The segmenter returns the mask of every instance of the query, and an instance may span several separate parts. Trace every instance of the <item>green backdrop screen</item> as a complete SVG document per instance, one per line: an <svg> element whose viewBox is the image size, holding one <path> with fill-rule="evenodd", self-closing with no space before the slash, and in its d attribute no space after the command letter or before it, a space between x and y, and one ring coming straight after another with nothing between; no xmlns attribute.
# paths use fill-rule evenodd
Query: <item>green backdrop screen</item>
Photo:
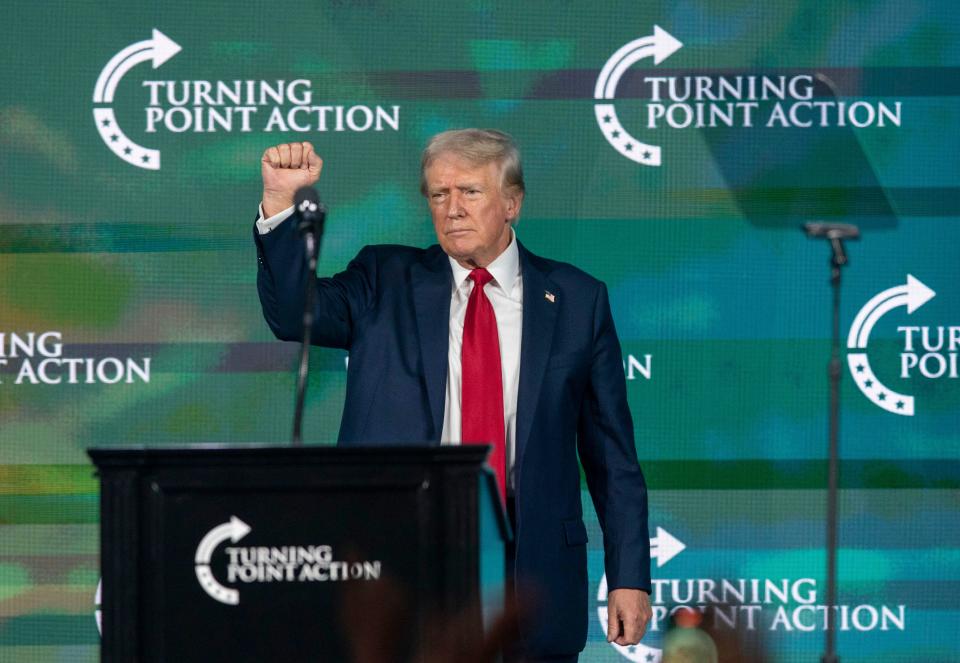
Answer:
<svg viewBox="0 0 960 663"><path fill-rule="evenodd" d="M605 604L601 534L589 505L590 629L584 661L659 661L669 610L722 598L742 603L726 617L761 636L780 661L815 661L824 641L824 539L830 298L827 243L806 239L799 226L810 219L857 223L863 239L849 243L841 303L843 347L838 649L844 661L944 661L960 659L960 530L958 526L960 405L957 359L960 349L960 9L945 0L706 2L320 2L146 3L43 0L7 3L0 96L0 660L19 661L97 661L98 485L84 450L91 446L287 442L292 414L296 347L273 339L260 313L251 230L260 194L259 157L267 145L309 139L325 161L319 189L330 210L319 271L336 272L367 243L431 244L433 227L418 191L419 151L432 133L459 126L497 127L513 134L523 152L528 191L517 235L533 252L578 265L608 284L622 348L639 458L649 481L656 618L640 647L608 646L599 616ZM346 353L315 348L304 429L310 444L334 444L344 397Z"/></svg>

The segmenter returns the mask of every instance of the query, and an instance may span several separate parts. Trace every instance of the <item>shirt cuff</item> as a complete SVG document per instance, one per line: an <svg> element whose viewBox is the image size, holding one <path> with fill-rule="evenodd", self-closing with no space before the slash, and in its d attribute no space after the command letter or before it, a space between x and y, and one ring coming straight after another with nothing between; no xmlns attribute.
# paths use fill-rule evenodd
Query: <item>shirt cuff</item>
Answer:
<svg viewBox="0 0 960 663"><path fill-rule="evenodd" d="M264 218L264 213L262 203L259 207L259 214L256 225L259 234L263 235L268 233L278 226L293 214L294 208L292 205L286 209L268 218Z"/></svg>

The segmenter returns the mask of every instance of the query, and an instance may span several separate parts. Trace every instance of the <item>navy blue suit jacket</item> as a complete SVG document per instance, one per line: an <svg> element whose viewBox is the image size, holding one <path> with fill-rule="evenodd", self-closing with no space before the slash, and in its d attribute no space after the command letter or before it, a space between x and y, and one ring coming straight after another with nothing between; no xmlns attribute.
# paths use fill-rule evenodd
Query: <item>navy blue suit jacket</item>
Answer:
<svg viewBox="0 0 960 663"><path fill-rule="evenodd" d="M584 647L588 625L587 606L586 532L582 517L578 454L604 535L605 569L609 588L650 588L646 489L635 451L620 350L604 284L572 266L533 255L520 244L518 248L523 285L522 337L516 425L516 578L518 587L534 587L539 600L535 619L523 635L526 653L537 656L576 653ZM330 278L316 278L317 304L312 339L315 344L349 350L346 398L339 437L341 445L439 443L444 415L452 273L446 254L436 244L426 249L385 245L364 247L344 271ZM306 269L293 223L285 222L265 236L254 233L258 251L258 288L264 316L278 339L298 341L302 338L303 285Z"/></svg>

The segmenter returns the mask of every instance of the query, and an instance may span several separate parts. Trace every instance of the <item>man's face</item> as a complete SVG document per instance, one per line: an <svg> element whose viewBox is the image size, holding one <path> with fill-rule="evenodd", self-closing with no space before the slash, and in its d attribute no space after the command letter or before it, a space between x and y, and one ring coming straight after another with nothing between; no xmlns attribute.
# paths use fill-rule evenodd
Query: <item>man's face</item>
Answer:
<svg viewBox="0 0 960 663"><path fill-rule="evenodd" d="M428 202L439 244L445 252L463 266L469 268L485 267L507 248L511 239L510 223L518 216L523 194L507 197L501 193L499 164L493 162L477 166L453 154L440 154L425 170Z"/></svg>

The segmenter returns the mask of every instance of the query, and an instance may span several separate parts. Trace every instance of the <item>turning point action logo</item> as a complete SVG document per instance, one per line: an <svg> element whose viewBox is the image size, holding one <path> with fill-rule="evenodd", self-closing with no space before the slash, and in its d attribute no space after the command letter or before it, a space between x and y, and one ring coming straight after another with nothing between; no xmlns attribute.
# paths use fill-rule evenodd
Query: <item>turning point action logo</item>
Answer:
<svg viewBox="0 0 960 663"><path fill-rule="evenodd" d="M11 385L82 385L103 384L107 385L149 383L151 379L151 357L140 358L117 356L64 356L68 347L63 341L62 333L57 331L29 332L12 332L0 331L0 385L4 384L5 374L14 374ZM101 352L96 346L82 345L79 351L92 353Z"/></svg>
<svg viewBox="0 0 960 663"><path fill-rule="evenodd" d="M905 307L909 316L936 296L934 291L909 273L905 283L882 291L867 302L857 314L850 328L847 342L849 370L856 385L869 400L886 411L903 416L913 416L915 412L915 398L911 395L899 393L882 383L878 378L867 355L867 348L871 332L881 317L896 308ZM897 327L897 332L903 335L903 350L900 354L900 379L909 379L916 373L927 379L949 378L956 379L958 375L958 353L960 349L960 326L928 326L911 325Z"/></svg>
<svg viewBox="0 0 960 663"><path fill-rule="evenodd" d="M338 561L334 559L332 547L328 545L297 545L240 547L235 545L224 548L228 558L226 573L228 583L281 583L366 581L379 579L381 574L381 561ZM253 531L250 526L235 516L231 516L230 520L211 529L200 541L195 554L195 571L199 584L210 597L223 604L238 605L240 601L240 590L221 584L214 576L211 565L214 552L223 542L237 543Z"/></svg>
<svg viewBox="0 0 960 663"><path fill-rule="evenodd" d="M665 59L681 48L683 44L658 26L654 26L653 35L640 38L630 42L621 48L605 63L597 80L594 95L596 100L613 100L616 95L616 89L621 77L633 64L646 57L653 57L654 65L658 65ZM601 130L608 141L620 154L638 163L653 166L661 166L661 150L659 146L646 144L633 137L619 121L615 107L612 103L596 103L595 108L595 115Z"/></svg>
<svg viewBox="0 0 960 663"><path fill-rule="evenodd" d="M261 132L355 132L399 130L400 106L315 104L311 81L303 78L290 80L148 80L141 83L149 92L149 100L144 109L144 133L208 133L253 132L259 115ZM94 118L99 135L110 150L130 165L149 170L160 170L161 150L139 145L120 128L114 102L117 87L124 75L141 63L151 62L154 71L182 51L182 47L157 29L153 29L151 38L131 44L115 54L100 73L93 92Z"/></svg>
<svg viewBox="0 0 960 663"><path fill-rule="evenodd" d="M888 103L866 99L843 101L830 96L835 93L835 85L823 73L791 73L782 75L752 74L731 75L709 74L674 76L644 76L641 81L643 104L640 119L646 130L730 127L789 128L799 129L850 126L855 128L901 126L901 101ZM630 41L615 52L602 67L594 88L594 108L596 120L604 137L619 154L641 165L660 166L663 160L660 146L634 137L622 122L613 103L622 77L634 64L651 57L655 68L685 45L656 24L652 34ZM830 94L818 98L814 88L816 81L830 89Z"/></svg>
<svg viewBox="0 0 960 663"><path fill-rule="evenodd" d="M152 68L156 69L180 51L181 47L158 30L153 29L151 39L134 43L119 51L108 63L100 73L94 89L93 100L94 104L112 104L117 86L122 77L135 66L143 62L152 61ZM159 150L144 147L129 139L119 127L114 110L111 105L93 109L94 117L99 134L106 145L119 157L132 165L142 168L156 170L160 168L160 154Z"/></svg>
<svg viewBox="0 0 960 663"><path fill-rule="evenodd" d="M664 631L670 617L680 609L702 610L711 605L711 628L746 631L761 631L801 634L826 631L828 606L818 603L817 579L811 577L791 578L742 578L655 578L652 582L651 603L652 615L644 640L649 644ZM842 632L904 631L906 627L906 605L839 604L833 607L836 629ZM656 559L658 569L685 550L687 546L658 526L656 537L650 539L652 559ZM625 658L636 663L660 663L663 649L642 642L632 646L611 645ZM601 627L606 633L608 586L605 575L600 582L597 597L597 613Z"/></svg>

